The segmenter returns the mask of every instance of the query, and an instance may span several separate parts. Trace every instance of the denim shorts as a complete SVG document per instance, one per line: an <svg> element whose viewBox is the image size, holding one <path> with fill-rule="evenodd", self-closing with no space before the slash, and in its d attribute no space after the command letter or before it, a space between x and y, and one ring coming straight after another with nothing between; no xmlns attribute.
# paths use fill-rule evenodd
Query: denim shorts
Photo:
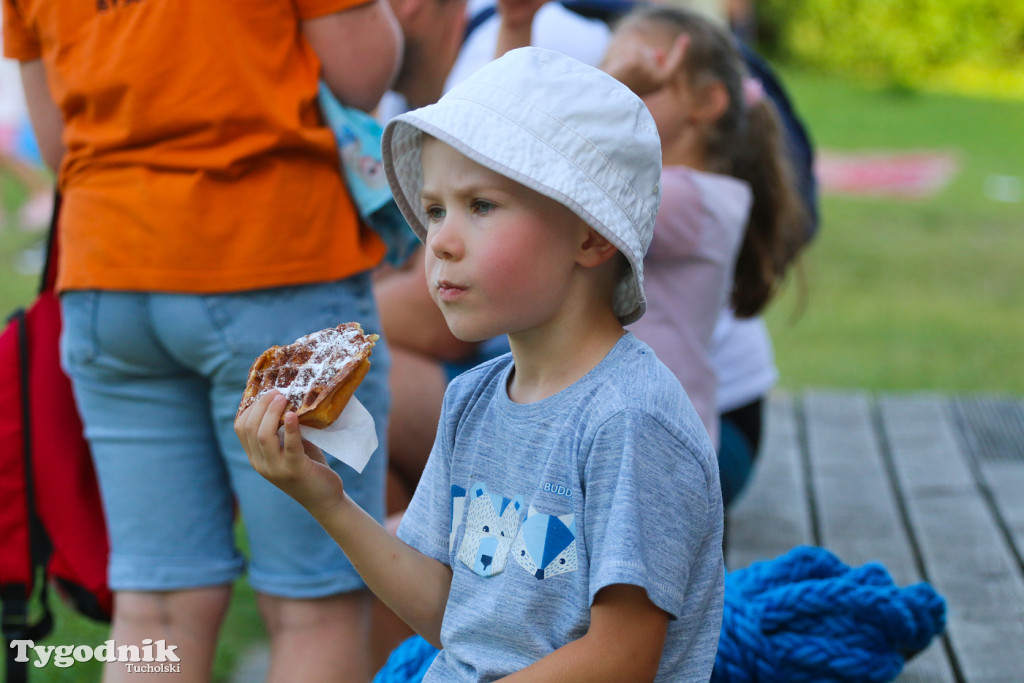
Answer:
<svg viewBox="0 0 1024 683"><path fill-rule="evenodd" d="M262 478L250 465L232 426L251 362L270 345L290 343L308 332L356 320L370 333L381 330L368 275L362 274L342 281L219 295L189 295L133 292L77 291L63 293L61 357L71 381L95 462L110 535L109 583L112 589L150 591L185 589L230 583L247 568L233 536L236 513L242 516L248 543L248 571L251 585L262 593L289 598L319 597L363 588L363 582L338 546L300 505ZM389 354L382 339L374 349L371 368L356 394L375 419L380 446L361 475L330 457L333 467L342 477L347 491L372 517L384 518Z"/></svg>

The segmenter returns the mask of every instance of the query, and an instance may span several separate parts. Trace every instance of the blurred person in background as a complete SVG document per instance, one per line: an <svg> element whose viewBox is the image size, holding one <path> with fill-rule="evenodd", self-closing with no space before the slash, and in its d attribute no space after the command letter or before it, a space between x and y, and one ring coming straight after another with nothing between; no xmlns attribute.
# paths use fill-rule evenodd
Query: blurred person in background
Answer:
<svg viewBox="0 0 1024 683"><path fill-rule="evenodd" d="M369 273L384 254L384 244L360 224L342 180L334 138L323 123L316 99L321 78L342 103L370 111L396 75L402 37L388 4L382 0L267 0L257 3L138 0L56 3L39 0L3 0L5 56L19 60L26 100L43 159L57 174L63 200L58 232L62 247L57 283L63 314L62 361L70 376L98 474L111 540L109 582L116 595L111 637L121 646L161 640L175 647L182 666L175 681L209 680L219 632L235 581L247 565L234 543L235 506L245 521L249 550L248 572L270 637L271 681L369 680L368 637L369 594L347 559L304 509L253 472L231 427L251 362L266 348L351 319L378 330ZM387 345L377 345L373 369L356 395L376 419L382 444L386 444ZM343 470L347 489L372 513L383 516L384 457L361 474ZM118 663L104 671L109 682L134 676Z"/></svg>

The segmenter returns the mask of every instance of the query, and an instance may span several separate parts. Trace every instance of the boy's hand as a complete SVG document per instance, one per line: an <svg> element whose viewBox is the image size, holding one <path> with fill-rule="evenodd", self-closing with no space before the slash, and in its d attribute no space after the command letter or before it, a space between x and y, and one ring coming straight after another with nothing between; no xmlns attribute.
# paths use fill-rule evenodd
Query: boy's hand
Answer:
<svg viewBox="0 0 1024 683"><path fill-rule="evenodd" d="M284 413L287 402L282 394L273 389L243 412L234 422L234 429L253 467L265 478L300 503L316 517L345 499L342 479L328 466L322 450L301 438L297 414L291 411ZM283 440L278 434L283 412L284 430Z"/></svg>

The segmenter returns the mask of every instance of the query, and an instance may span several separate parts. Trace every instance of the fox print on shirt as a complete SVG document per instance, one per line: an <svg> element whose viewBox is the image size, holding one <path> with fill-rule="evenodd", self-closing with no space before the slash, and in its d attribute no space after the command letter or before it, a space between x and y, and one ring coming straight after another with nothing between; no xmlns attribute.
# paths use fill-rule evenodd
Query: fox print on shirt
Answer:
<svg viewBox="0 0 1024 683"><path fill-rule="evenodd" d="M544 579L577 569L575 515L554 516L537 512L531 504L526 519L521 526L512 550L513 555L519 564L538 579Z"/></svg>

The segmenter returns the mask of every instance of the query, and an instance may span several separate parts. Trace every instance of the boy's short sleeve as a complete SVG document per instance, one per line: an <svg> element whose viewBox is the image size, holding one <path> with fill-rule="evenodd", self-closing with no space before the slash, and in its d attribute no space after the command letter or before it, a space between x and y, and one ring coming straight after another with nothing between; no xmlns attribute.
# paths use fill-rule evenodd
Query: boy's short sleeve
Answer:
<svg viewBox="0 0 1024 683"><path fill-rule="evenodd" d="M712 485L718 485L710 466L691 451L689 446L646 412L626 408L597 429L585 468L587 487L585 510L585 534L592 553L590 572L590 601L602 587L619 583L642 586L654 604L676 618L682 618L688 592L703 592L718 578L721 546L714 548L715 513L720 514Z"/></svg>
<svg viewBox="0 0 1024 683"><path fill-rule="evenodd" d="M22 13L22 9L17 0L3 0L3 57L24 61L34 60L41 58L41 46L38 38L28 26Z"/></svg>
<svg viewBox="0 0 1024 683"><path fill-rule="evenodd" d="M299 15L303 19L310 19L350 9L361 5L368 4L375 0L295 0Z"/></svg>
<svg viewBox="0 0 1024 683"><path fill-rule="evenodd" d="M448 459L436 443L429 457L411 502L403 515L397 534L401 540L422 553L450 566L450 543L452 508L451 481Z"/></svg>
<svg viewBox="0 0 1024 683"><path fill-rule="evenodd" d="M434 444L418 483L412 499L403 515L397 534L401 540L424 554L450 566L450 547L454 532L452 523L453 509L451 463L451 449L445 419L449 402L449 394L446 394L442 410L442 420L437 431Z"/></svg>

